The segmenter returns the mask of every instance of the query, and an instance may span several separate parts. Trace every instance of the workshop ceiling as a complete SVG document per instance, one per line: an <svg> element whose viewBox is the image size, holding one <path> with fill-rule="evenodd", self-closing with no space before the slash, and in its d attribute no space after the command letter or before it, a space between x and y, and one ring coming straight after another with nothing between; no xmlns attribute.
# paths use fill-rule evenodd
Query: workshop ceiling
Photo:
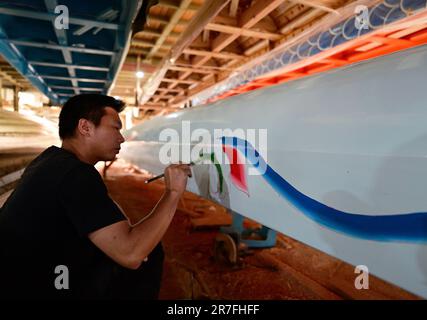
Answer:
<svg viewBox="0 0 427 320"><path fill-rule="evenodd" d="M144 29L133 36L130 49L125 62L110 93L115 96L119 96L131 105L137 105L152 115L172 110L189 101L192 95L228 77L239 67L268 52L284 42L288 41L313 25L327 14L333 14L338 8L355 1L341 0L276 0L266 1L242 0L220 1L186 0L179 1L161 0L149 9ZM180 52L176 52L172 63L168 63L167 70L163 70L164 60L178 45ZM144 89L153 85L146 82L157 76L158 79L151 90ZM136 71L144 71L144 76L141 80L135 76Z"/></svg>

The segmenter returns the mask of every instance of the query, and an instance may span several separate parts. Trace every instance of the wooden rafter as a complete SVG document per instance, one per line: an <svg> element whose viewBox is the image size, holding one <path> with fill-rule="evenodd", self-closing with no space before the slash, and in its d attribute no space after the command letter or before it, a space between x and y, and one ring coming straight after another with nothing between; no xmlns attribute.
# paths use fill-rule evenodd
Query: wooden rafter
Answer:
<svg viewBox="0 0 427 320"><path fill-rule="evenodd" d="M237 68L271 50L285 45L312 28L324 15L339 20L335 13L343 14L341 8L350 3L356 4L357 0L203 0L159 0L158 6L153 7L148 16L146 28L134 37L129 51L130 55L141 55L150 71L145 73L150 77L144 78L143 103L148 100L162 110L169 105L177 106L187 101L193 95L200 91L226 79ZM123 77L119 77L123 87L118 84L118 92L132 90L135 81L133 71ZM173 19L183 5L188 5L179 18ZM365 45L375 46L373 41L356 49L362 54ZM261 87L263 83L254 82L253 87ZM337 65L341 62L324 60L329 63ZM130 65L124 70L132 71ZM381 41L377 43L381 46Z"/></svg>
<svg viewBox="0 0 427 320"><path fill-rule="evenodd" d="M171 66L167 69L177 71L188 71L193 73L210 74L214 73L218 73L218 71L205 69L201 68L181 67L179 66Z"/></svg>
<svg viewBox="0 0 427 320"><path fill-rule="evenodd" d="M295 19L286 24L280 29L280 33L285 34L292 30L293 29L300 27L308 22L321 16L325 14L323 10L316 8L315 9L311 9L299 16L298 19Z"/></svg>
<svg viewBox="0 0 427 320"><path fill-rule="evenodd" d="M157 98L159 98L159 100L161 99L165 99L169 100L171 98L175 97L175 95L153 95L152 98L153 100Z"/></svg>
<svg viewBox="0 0 427 320"><path fill-rule="evenodd" d="M327 12L337 13L337 12L333 7L334 2L336 2L337 1L329 0L288 0L295 3L305 4L304 5L320 9Z"/></svg>
<svg viewBox="0 0 427 320"><path fill-rule="evenodd" d="M215 23L208 23L205 28L208 30L231 34L234 35L251 37L255 38L271 40L275 41L281 39L283 35L264 31L257 31L249 29L242 28L231 26L224 25Z"/></svg>
<svg viewBox="0 0 427 320"><path fill-rule="evenodd" d="M230 17L236 17L239 4L239 0L231 0L230 5L229 13Z"/></svg>
<svg viewBox="0 0 427 320"><path fill-rule="evenodd" d="M161 24L168 24L170 22L169 18L165 17L166 16L161 16L149 14L147 18L148 22L152 22L151 21L160 23Z"/></svg>
<svg viewBox="0 0 427 320"><path fill-rule="evenodd" d="M249 29L279 6L284 0L274 0L276 1L271 1L267 4L263 1L259 1L245 11L241 15L238 23L238 27L242 29ZM212 47L209 55L204 56L200 57L196 57L193 62L194 67L199 67L211 58L215 56L212 55L221 51L240 36L238 32L237 34L221 34L215 38L212 42ZM192 73L188 72L183 75L183 79Z"/></svg>
<svg viewBox="0 0 427 320"><path fill-rule="evenodd" d="M243 28L250 28L254 26L258 22L269 14L274 10L281 4L285 1L276 0L274 1L268 1L267 3L263 1L259 1L250 7L245 11L241 14L239 22L239 26Z"/></svg>
<svg viewBox="0 0 427 320"><path fill-rule="evenodd" d="M244 55L246 56L250 56L256 52L262 49L263 48L268 48L269 46L269 41L267 40L260 40L252 46L244 51Z"/></svg>
<svg viewBox="0 0 427 320"><path fill-rule="evenodd" d="M273 1L269 1L266 5L266 2L262 1L257 2L241 14L238 24L238 27L242 29L249 29L279 6L284 0L277 0ZM219 52L226 47L241 35L237 33L235 34L221 34L213 40L212 47L212 52Z"/></svg>
<svg viewBox="0 0 427 320"><path fill-rule="evenodd" d="M182 89L171 89L158 87L156 91L163 92L172 92L179 93L185 91Z"/></svg>
<svg viewBox="0 0 427 320"><path fill-rule="evenodd" d="M173 29L182 17L189 5L191 4L192 0L183 0L180 4L179 8L176 11L172 16L169 23L166 26L163 30L160 37L157 40L155 46L151 48L150 52L147 54L146 59L150 59L153 55L161 46L166 39L166 38L172 34ZM178 37L181 35L179 34L176 36Z"/></svg>
<svg viewBox="0 0 427 320"><path fill-rule="evenodd" d="M171 0L159 0L158 5L164 7L174 9L179 9L180 5L177 1ZM188 11L197 11L199 8L199 6L191 4L185 9Z"/></svg>
<svg viewBox="0 0 427 320"><path fill-rule="evenodd" d="M186 80L182 79L165 78L164 79L163 77L162 82L176 83L193 84L199 82L195 80L184 79Z"/></svg>
<svg viewBox="0 0 427 320"><path fill-rule="evenodd" d="M240 59L245 58L242 56L234 53L228 52L212 52L204 50L189 49L185 49L183 53L189 54L192 55L207 57L212 57L222 59Z"/></svg>
<svg viewBox="0 0 427 320"><path fill-rule="evenodd" d="M6 80L16 86L22 86L18 83L17 79L15 79L10 75L6 72L4 71L0 68L0 77L5 80Z"/></svg>
<svg viewBox="0 0 427 320"><path fill-rule="evenodd" d="M209 42L210 34L209 30L205 29L202 34L202 41L206 43Z"/></svg>
<svg viewBox="0 0 427 320"><path fill-rule="evenodd" d="M203 27L225 7L228 1L220 0L213 0L205 2L200 10L187 27L185 31L177 42L170 51L169 53L164 56L159 68L157 72L148 80L146 85L144 88L144 97L142 100L146 99L155 91L154 89L159 86L169 66L175 62L179 57L184 49L189 46L192 41L203 31ZM178 86L180 82L176 82L169 84L174 87Z"/></svg>
<svg viewBox="0 0 427 320"><path fill-rule="evenodd" d="M139 32L139 34L144 34L149 36L158 37L158 39L157 39L154 47L153 48L157 46L157 47L162 45L166 38L178 38L180 37L180 33L174 32L169 32L165 33L161 31L156 29L147 28L142 31Z"/></svg>

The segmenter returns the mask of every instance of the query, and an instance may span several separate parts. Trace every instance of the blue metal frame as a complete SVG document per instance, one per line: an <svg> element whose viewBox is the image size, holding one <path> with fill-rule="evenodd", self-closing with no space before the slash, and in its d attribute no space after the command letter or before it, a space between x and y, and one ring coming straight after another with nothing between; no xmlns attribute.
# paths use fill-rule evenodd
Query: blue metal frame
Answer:
<svg viewBox="0 0 427 320"><path fill-rule="evenodd" d="M232 225L228 227L221 227L219 232L231 235L239 243L243 243L249 248L267 248L275 246L277 233L276 231L265 226L263 226L259 229L252 229L244 227L244 221L245 217L237 213L238 212L231 211L232 219ZM263 239L258 240L252 239L245 239L249 236L252 234L256 234Z"/></svg>
<svg viewBox="0 0 427 320"><path fill-rule="evenodd" d="M107 93L124 60L129 43L132 24L142 4L142 0L131 1L121 0L94 0L90 1L76 0L61 0L61 4L56 0L17 0L0 5L0 54L38 89L50 99L53 104L63 104L68 97L78 93L92 92ZM55 13L55 8L59 5L67 6L69 14L68 29L55 29L55 19L60 15Z"/></svg>
<svg viewBox="0 0 427 320"><path fill-rule="evenodd" d="M3 57L12 65L23 75L38 89L45 95L53 101L58 101L58 95L53 92L51 88L49 88L42 78L36 73L34 69L26 60L15 46L6 40L4 40L6 37L5 33L2 27L0 25L0 51Z"/></svg>
<svg viewBox="0 0 427 320"><path fill-rule="evenodd" d="M35 12L27 10L12 9L4 7L0 7L0 14L30 18L40 20L52 21L58 16L53 13L47 13ZM120 26L119 24L102 22L102 21L83 19L71 17L69 19L70 24L74 24L78 25L87 26L97 27L107 29L115 30L119 30ZM79 2L78 0L74 2Z"/></svg>

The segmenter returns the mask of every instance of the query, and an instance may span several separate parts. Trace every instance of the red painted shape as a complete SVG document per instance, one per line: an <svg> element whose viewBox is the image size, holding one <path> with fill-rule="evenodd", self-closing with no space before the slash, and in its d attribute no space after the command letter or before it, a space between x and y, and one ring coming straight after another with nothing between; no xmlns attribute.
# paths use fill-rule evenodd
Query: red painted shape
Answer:
<svg viewBox="0 0 427 320"><path fill-rule="evenodd" d="M242 160L242 158L238 152L237 149L232 147L223 145L222 149L227 156L229 160L230 164L230 177L233 184L239 189L245 193L249 196L248 188L247 183L245 171L245 161Z"/></svg>

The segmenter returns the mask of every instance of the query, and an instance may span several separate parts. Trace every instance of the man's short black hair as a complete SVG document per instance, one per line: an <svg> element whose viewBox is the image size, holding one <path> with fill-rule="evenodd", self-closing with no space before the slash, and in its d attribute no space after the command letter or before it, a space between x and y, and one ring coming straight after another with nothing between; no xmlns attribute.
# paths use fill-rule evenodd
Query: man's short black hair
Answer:
<svg viewBox="0 0 427 320"><path fill-rule="evenodd" d="M59 118L59 135L62 140L74 136L74 133L80 119L86 119L98 126L102 117L105 113L105 107L110 107L114 109L119 113L124 109L125 103L110 96L99 94L82 94L71 97L63 106Z"/></svg>

